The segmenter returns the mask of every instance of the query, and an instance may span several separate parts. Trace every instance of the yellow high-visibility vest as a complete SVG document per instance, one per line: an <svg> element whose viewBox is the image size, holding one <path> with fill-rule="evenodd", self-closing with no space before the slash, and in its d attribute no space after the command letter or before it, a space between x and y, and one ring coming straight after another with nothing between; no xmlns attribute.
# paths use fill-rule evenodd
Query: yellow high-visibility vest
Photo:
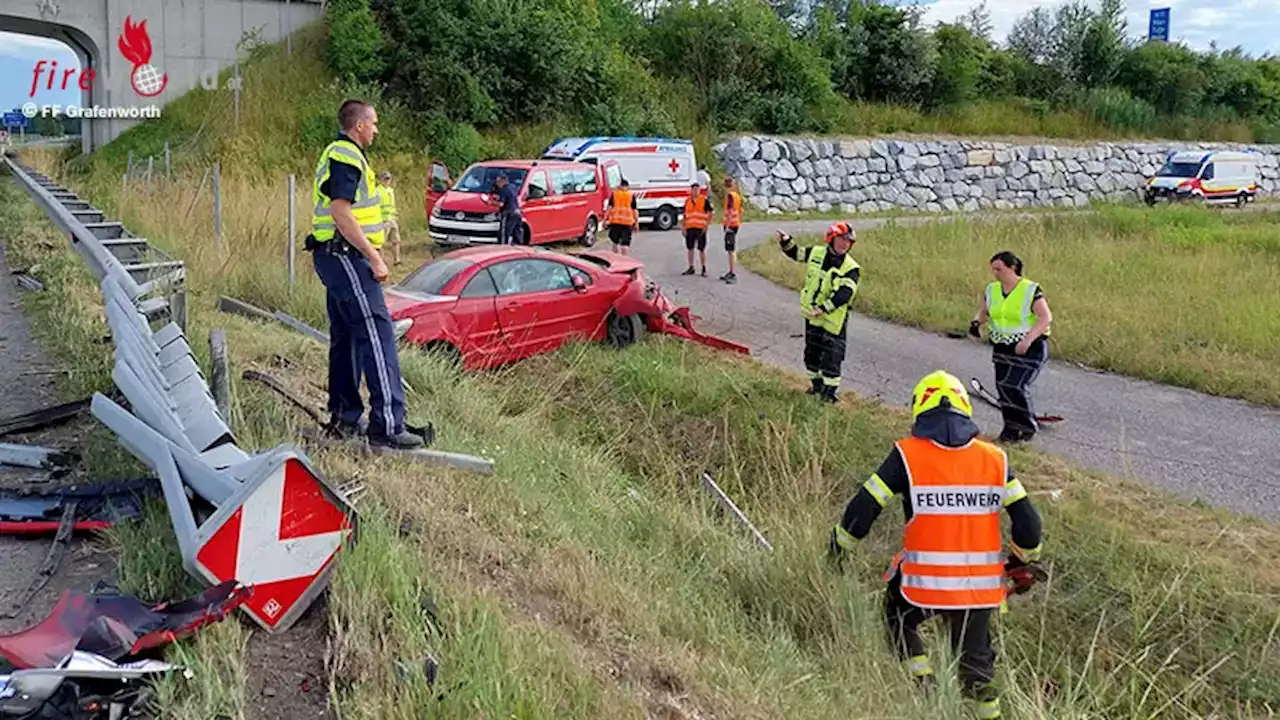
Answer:
<svg viewBox="0 0 1280 720"><path fill-rule="evenodd" d="M322 153L317 163L313 185L314 208L312 222L312 234L317 242L330 241L337 234L332 212L331 199L320 190L330 176L330 161L334 160L356 167L362 174L352 206L353 215L373 247L381 247L385 239L381 201L373 171L362 151L355 143L348 140L335 140L328 145Z"/></svg>
<svg viewBox="0 0 1280 720"><path fill-rule="evenodd" d="M830 300L840 287L849 287L856 293L857 285L849 275L860 266L847 253L839 266L824 270L823 265L829 249L824 246L811 248L807 263L805 281L801 291L801 308L804 313L816 307L823 309L826 314L813 318L807 318L808 322L818 326L834 334L839 334L843 327L851 302L833 310Z"/></svg>
<svg viewBox="0 0 1280 720"><path fill-rule="evenodd" d="M1039 319L1032 309L1038 284L1025 278L1020 278L1018 283L1006 298L998 281L991 282L986 289L986 298L989 317L988 328L991 341L998 344L1011 344L1019 342L1029 334ZM1050 335L1047 329L1044 336Z"/></svg>

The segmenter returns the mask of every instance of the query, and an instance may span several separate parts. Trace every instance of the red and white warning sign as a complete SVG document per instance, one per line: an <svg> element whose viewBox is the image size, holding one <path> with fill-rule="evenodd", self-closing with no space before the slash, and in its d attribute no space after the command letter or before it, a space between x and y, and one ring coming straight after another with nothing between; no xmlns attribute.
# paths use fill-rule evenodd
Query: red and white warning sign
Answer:
<svg viewBox="0 0 1280 720"><path fill-rule="evenodd" d="M299 458L290 455L270 465L201 527L195 561L196 569L212 583L233 579L254 589L242 608L269 632L280 632L289 628L326 584L335 559L353 530L354 511L326 486Z"/></svg>

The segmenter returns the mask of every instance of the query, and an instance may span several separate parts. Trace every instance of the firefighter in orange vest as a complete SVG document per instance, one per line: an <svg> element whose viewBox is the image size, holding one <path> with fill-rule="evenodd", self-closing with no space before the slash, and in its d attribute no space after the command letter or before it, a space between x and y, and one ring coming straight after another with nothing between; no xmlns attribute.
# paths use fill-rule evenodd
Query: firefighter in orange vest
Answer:
<svg viewBox="0 0 1280 720"><path fill-rule="evenodd" d="M635 197L629 189L629 182L625 178L620 181L620 187L614 190L607 201L606 223L608 227L609 236L614 252L626 255L631 244L633 231L638 230L638 224L639 216Z"/></svg>
<svg viewBox="0 0 1280 720"><path fill-rule="evenodd" d="M919 381L912 396L912 437L901 440L847 506L841 521L831 532L828 554L840 566L845 551L853 551L893 496L902 496L906 524L902 548L885 574L888 588L884 609L890 641L914 678L922 684L932 684L934 674L919 634L920 623L938 614L945 617L949 625L951 646L960 652L959 674L966 695L976 700L979 719L1000 718L999 695L994 683L995 654L989 637L993 611L1004 606L1009 579L1018 595L1046 576L1037 564L1041 553L1041 520L1001 448L979 438L968 394L958 378L938 370ZM1011 519L1012 555L1004 561L999 513L1003 509Z"/></svg>
<svg viewBox="0 0 1280 720"><path fill-rule="evenodd" d="M736 237L742 221L742 196L737 192L732 178L726 177L724 181L725 201L722 224L724 235L724 246L727 254L728 272L719 278L730 285L736 283Z"/></svg>
<svg viewBox="0 0 1280 720"><path fill-rule="evenodd" d="M699 251L701 262L701 274L704 278L708 275L706 250L707 230L713 210L707 190L696 180L691 186L691 192L685 203L683 217L683 227L688 255L688 268L682 275L695 275L695 248Z"/></svg>

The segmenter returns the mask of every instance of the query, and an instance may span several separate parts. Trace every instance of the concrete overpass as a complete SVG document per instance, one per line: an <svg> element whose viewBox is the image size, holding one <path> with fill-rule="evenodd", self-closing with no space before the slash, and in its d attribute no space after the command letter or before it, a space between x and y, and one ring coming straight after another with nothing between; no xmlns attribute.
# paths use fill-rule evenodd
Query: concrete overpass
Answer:
<svg viewBox="0 0 1280 720"><path fill-rule="evenodd" d="M43 66L38 75L33 63L32 74L38 81L30 101L39 105L53 101L40 98L52 80L53 87L82 88L84 99L81 107L159 107L208 81L237 60L237 45L248 35L258 33L264 42L277 42L298 27L321 16L322 0L0 0L0 30L56 39L70 46L81 57L81 73L68 75L69 68ZM87 119L82 121L83 142L86 152L104 145L140 119ZM135 90L135 83L148 92L155 88L146 84L147 69L134 73L146 45L136 26L146 20L145 34L152 50L147 63L168 78L161 91L148 97ZM132 60L119 46L122 35L131 49ZM136 27L126 36L126 18Z"/></svg>

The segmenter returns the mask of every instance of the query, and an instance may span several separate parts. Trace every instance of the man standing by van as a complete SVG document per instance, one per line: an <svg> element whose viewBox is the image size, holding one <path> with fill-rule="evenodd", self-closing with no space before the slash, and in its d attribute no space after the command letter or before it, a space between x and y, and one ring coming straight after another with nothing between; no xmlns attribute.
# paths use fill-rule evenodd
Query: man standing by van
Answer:
<svg viewBox="0 0 1280 720"><path fill-rule="evenodd" d="M499 229L498 242L505 245L522 244L521 231L523 220L519 205L519 189L511 186L504 172L495 181L495 193L500 204L499 213Z"/></svg>

